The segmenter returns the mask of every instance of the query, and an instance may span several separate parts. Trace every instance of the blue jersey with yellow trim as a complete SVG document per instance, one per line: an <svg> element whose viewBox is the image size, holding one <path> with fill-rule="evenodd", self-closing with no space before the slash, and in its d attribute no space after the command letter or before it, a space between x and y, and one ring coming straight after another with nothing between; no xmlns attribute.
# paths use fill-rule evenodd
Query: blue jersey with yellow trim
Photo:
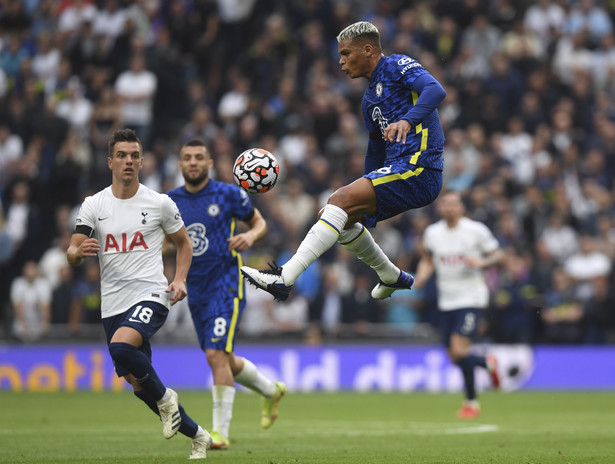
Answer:
<svg viewBox="0 0 615 464"><path fill-rule="evenodd" d="M404 118L416 103L419 97L419 92L412 87L416 79L429 72L415 60L405 55L382 56L370 78L368 87L363 97L362 104L362 109L365 125L372 137L376 134L381 138L387 126ZM437 108L435 108L421 121L414 122L407 136L406 144L385 142L386 163L403 158L409 158L409 163L414 165L443 170L443 159L442 155L445 140Z"/></svg>
<svg viewBox="0 0 615 464"><path fill-rule="evenodd" d="M193 258L187 280L187 289L192 301L208 298L206 287L210 284L237 287L239 282L240 253L233 251L229 251L227 239L235 235L236 220L247 221L253 217L254 210L247 193L234 185L210 179L204 188L196 193L189 193L184 186L167 192L179 208L193 246Z"/></svg>

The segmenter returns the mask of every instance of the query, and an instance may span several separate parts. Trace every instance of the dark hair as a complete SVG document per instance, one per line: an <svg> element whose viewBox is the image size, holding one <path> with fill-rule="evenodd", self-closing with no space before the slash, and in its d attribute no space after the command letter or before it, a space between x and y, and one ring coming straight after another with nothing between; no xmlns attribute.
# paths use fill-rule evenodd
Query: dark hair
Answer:
<svg viewBox="0 0 615 464"><path fill-rule="evenodd" d="M182 145L179 151L180 156L181 155L181 151L186 147L202 147L204 148L206 153L213 159L209 150L205 142L201 139L192 139Z"/></svg>
<svg viewBox="0 0 615 464"><path fill-rule="evenodd" d="M111 136L108 143L109 157L113 157L114 149L115 145L120 142L137 142L142 150L142 142L133 129L126 128L124 129L120 129L114 132Z"/></svg>
<svg viewBox="0 0 615 464"><path fill-rule="evenodd" d="M206 148L208 148L207 147L204 141L200 139L191 139L191 140L187 142L182 145L182 149L183 147L192 146L190 147L198 146L202 146Z"/></svg>

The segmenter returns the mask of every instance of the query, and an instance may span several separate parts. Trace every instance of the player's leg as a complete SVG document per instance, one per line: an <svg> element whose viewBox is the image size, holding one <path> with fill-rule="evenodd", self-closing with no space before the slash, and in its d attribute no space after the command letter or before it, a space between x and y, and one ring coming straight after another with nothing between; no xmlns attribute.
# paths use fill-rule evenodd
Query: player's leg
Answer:
<svg viewBox="0 0 615 464"><path fill-rule="evenodd" d="M410 289L415 279L408 273L399 269L386 255L375 241L373 237L366 227L359 223L355 223L340 234L338 242L358 258L372 268L378 275L380 282L372 291L372 297L377 299L388 298L396 289Z"/></svg>
<svg viewBox="0 0 615 464"><path fill-rule="evenodd" d="M157 332L164 322L168 314L168 310L164 305L153 302L142 302L135 305L123 314L104 320L104 325L107 336L109 351L113 360L118 376L125 376L131 374L135 384L149 395L156 403L163 426L163 435L167 438L171 438L178 430L181 424L181 416L177 393L170 388L166 388L158 376L151 362L151 347L148 340Z"/></svg>
<svg viewBox="0 0 615 464"><path fill-rule="evenodd" d="M449 348L449 354L451 361L457 365L461 370L464 381L465 400L461 409L458 413L458 417L468 419L474 418L480 416L480 405L477 398L475 382L475 373L476 361L473 355L470 355L470 350L472 343L471 339L454 332L451 336Z"/></svg>
<svg viewBox="0 0 615 464"><path fill-rule="evenodd" d="M451 360L460 367L464 380L466 400L462 409L458 415L461 418L472 418L477 417L480 413L480 408L477 397L475 378L475 368L478 367L489 369L489 363L486 357L474 354L471 351L472 343L476 336L478 325L478 321L482 314L481 310L475 309L462 309L450 312L454 318L454 325L450 336L448 350Z"/></svg>
<svg viewBox="0 0 615 464"><path fill-rule="evenodd" d="M188 459L199 459L206 458L206 451L212 446L212 439L208 432L196 423L186 412L181 403L178 403L178 406L181 418L181 423L178 432L192 439L192 451ZM142 390L140 386L129 373L125 378L133 387L134 395L142 401L157 415L159 415L159 411L157 403L145 390Z"/></svg>
<svg viewBox="0 0 615 464"><path fill-rule="evenodd" d="M233 409L235 394L235 389L233 375L229 363L228 355L225 351L218 349L209 349L205 349L206 358L212 372L213 380L212 399L213 403L212 412L212 427L213 449L227 449L229 445L229 432Z"/></svg>
<svg viewBox="0 0 615 464"><path fill-rule="evenodd" d="M261 427L268 428L274 423L277 418L279 413L278 406L280 400L286 395L287 391L286 385L282 382L274 382L259 371L255 365L246 358L234 356L231 352L229 356L230 365L236 382L262 395Z"/></svg>
<svg viewBox="0 0 615 464"><path fill-rule="evenodd" d="M378 207L375 214L369 214L364 217L362 222L364 226L372 227L381 221L413 209L424 207L437 198L442 186L442 172L435 170L431 170L410 165L407 161L400 161L369 173L364 176L371 181L377 200ZM376 299L388 298L395 291L401 289L410 289L414 282L413 276L406 272L398 269L379 248L372 238L361 230L359 226L355 225L352 230L348 229L340 240L348 249L369 265L378 273L380 281L371 292L372 297Z"/></svg>
<svg viewBox="0 0 615 464"><path fill-rule="evenodd" d="M314 261L335 244L350 218L351 223L360 219L365 214L371 214L375 212L377 207L377 199L371 181L365 178L360 178L352 183L337 190L329 199L328 203L323 209L319 219L312 227L290 260L281 267L260 271L244 266L240 269L245 277L253 284L260 288L269 292L278 300L286 300L295 281Z"/></svg>
<svg viewBox="0 0 615 464"><path fill-rule="evenodd" d="M212 402L212 427L213 449L225 449L229 447L229 433L233 410L235 394L234 378L229 359L233 350L238 325L245 307L244 286L236 265L227 272L218 273L215 279L210 280L204 289L204 293L193 299L189 305L194 325L201 348L204 352L213 377Z"/></svg>

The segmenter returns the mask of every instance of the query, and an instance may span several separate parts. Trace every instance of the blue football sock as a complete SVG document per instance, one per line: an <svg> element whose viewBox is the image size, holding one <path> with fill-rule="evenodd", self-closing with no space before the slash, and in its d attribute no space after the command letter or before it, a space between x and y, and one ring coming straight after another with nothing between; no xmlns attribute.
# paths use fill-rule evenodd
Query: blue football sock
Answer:
<svg viewBox="0 0 615 464"><path fill-rule="evenodd" d="M179 407L180 414L182 421L178 431L187 437L192 438L196 435L198 429L198 424L189 416L188 416L180 402ZM144 390L140 391L134 391L135 396L144 402L155 414L160 415L156 401Z"/></svg>
<svg viewBox="0 0 615 464"><path fill-rule="evenodd" d="M466 396L467 400L471 401L476 399L475 377L474 372L475 364L472 356L468 356L457 361L456 363L461 369L464 380Z"/></svg>
<svg viewBox="0 0 615 464"><path fill-rule="evenodd" d="M487 369L487 364L486 359L484 356L472 355L474 354L470 355L465 359L471 360L470 361L474 366L478 366Z"/></svg>
<svg viewBox="0 0 615 464"><path fill-rule="evenodd" d="M158 377L147 355L131 344L114 342L109 344L109 351L114 362L127 369L134 377L144 390L148 392L153 399L160 400L165 393L166 389Z"/></svg>

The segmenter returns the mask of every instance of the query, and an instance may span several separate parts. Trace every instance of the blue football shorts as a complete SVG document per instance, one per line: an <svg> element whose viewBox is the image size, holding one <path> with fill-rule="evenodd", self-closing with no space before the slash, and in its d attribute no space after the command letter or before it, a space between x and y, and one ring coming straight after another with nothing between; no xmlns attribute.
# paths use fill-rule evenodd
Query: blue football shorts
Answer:
<svg viewBox="0 0 615 464"><path fill-rule="evenodd" d="M378 207L377 213L370 215L365 215L363 223L366 227L375 227L378 222L400 214L411 209L423 207L433 202L439 194L443 184L442 171L431 168L418 167L407 163L409 159L405 158L373 171L363 176L371 180L376 192Z"/></svg>
<svg viewBox="0 0 615 464"><path fill-rule="evenodd" d="M120 327L126 326L130 327L138 331L143 336L143 343L138 349L145 354L151 362L152 356L151 346L149 340L162 326L166 320L169 312L167 307L157 302L147 301L141 301L133 306L123 313L110 317L102 319L108 346L114 334ZM123 377L130 372L121 366L115 364L115 369L118 377Z"/></svg>
<svg viewBox="0 0 615 464"><path fill-rule="evenodd" d="M197 336L202 350L209 349L221 350L229 353L233 352L236 332L238 332L239 324L246 302L245 298L239 298L236 288L218 285L214 281L214 285L208 286L208 290L202 293L208 297L189 300L189 306Z"/></svg>
<svg viewBox="0 0 615 464"><path fill-rule="evenodd" d="M483 315L483 310L475 308L463 308L461 309L440 312L440 322L443 338L443 342L446 347L450 347L450 340L453 333L456 333L475 341L479 322Z"/></svg>

